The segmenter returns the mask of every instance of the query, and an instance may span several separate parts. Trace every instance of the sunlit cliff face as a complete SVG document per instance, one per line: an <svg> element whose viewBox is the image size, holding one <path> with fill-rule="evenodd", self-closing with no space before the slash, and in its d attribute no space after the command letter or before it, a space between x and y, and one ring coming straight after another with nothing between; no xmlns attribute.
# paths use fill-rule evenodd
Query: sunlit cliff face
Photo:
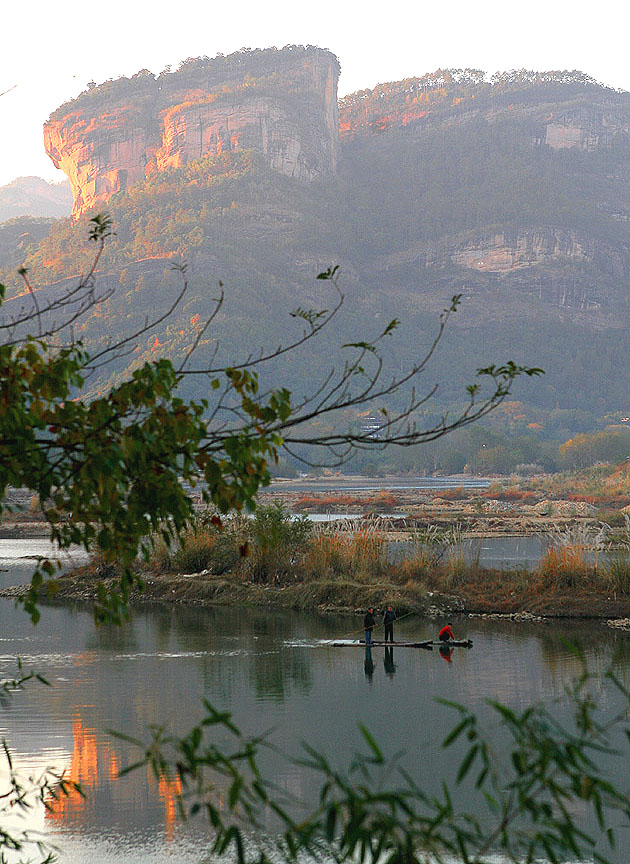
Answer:
<svg viewBox="0 0 630 864"><path fill-rule="evenodd" d="M154 173L179 167L189 161L229 152L254 151L273 170L307 182L336 171L338 137L337 94L338 64L334 55L320 49L288 50L271 53L271 61L277 60L277 69L270 68L268 52L243 52L243 56L217 73L210 60L207 74L185 69L156 79L150 75L108 82L54 113L44 127L44 145L54 164L68 175L73 193L73 217L77 217Z"/></svg>

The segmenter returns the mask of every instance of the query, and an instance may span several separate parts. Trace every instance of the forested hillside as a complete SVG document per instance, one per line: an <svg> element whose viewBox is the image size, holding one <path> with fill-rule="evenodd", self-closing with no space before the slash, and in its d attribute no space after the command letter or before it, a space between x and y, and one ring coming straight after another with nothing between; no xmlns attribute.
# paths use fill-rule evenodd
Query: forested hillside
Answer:
<svg viewBox="0 0 630 864"><path fill-rule="evenodd" d="M220 338L219 358L234 358L260 344L276 346L299 326L289 314L296 306L328 308L331 301L314 277L328 265L339 263L346 303L338 324L281 370L287 385L301 392L328 367L335 344L373 335L394 315L402 320L386 361L388 372L402 369L427 346L439 312L454 293L463 294L462 306L423 384L441 383L432 412L457 405L477 366L508 359L543 366L548 372L542 381L518 383L518 410L504 411L492 421L505 429L552 438L598 429L630 413L627 397L630 354L628 278L630 271L630 95L606 89L580 73L512 73L488 79L476 70L448 70L354 94L339 101L339 151L334 170L309 179L285 174L255 147L223 147L199 158L184 158L111 195L105 207L116 229L102 262L101 282L117 290L79 332L92 345L129 331L157 308L166 308L178 285L173 262L187 262L190 287L183 305L119 366L162 354L183 355L217 295L219 279L225 284L226 303L203 348L210 352ZM55 223L48 237L22 251L34 284L59 284L88 267L87 214ZM4 253L4 279L15 286L15 255ZM90 94L77 104L99 103L99 94ZM308 118L294 124L304 139ZM206 385L201 375L194 384L198 396ZM55 122L74 108L70 105L55 113Z"/></svg>

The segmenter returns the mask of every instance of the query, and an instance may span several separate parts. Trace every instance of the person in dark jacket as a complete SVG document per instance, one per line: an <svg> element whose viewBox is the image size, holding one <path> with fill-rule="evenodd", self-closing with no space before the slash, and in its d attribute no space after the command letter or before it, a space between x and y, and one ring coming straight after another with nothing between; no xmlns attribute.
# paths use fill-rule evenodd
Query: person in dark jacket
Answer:
<svg viewBox="0 0 630 864"><path fill-rule="evenodd" d="M375 619L373 615L373 609L374 608L370 607L364 617L365 640L365 644L367 645L372 643L372 631L375 624Z"/></svg>
<svg viewBox="0 0 630 864"><path fill-rule="evenodd" d="M391 605L389 605L386 610L383 618L384 632L384 641L394 642L393 633L393 623L396 618L396 615Z"/></svg>
<svg viewBox="0 0 630 864"><path fill-rule="evenodd" d="M455 638L451 628L452 626L449 621L440 631L438 637L439 640L446 643L450 640L454 640Z"/></svg>

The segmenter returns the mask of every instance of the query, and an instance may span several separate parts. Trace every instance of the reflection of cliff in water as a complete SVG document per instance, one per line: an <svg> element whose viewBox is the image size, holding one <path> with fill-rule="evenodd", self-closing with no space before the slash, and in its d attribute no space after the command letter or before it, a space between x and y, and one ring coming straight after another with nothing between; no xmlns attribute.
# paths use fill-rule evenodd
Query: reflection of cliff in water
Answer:
<svg viewBox="0 0 630 864"><path fill-rule="evenodd" d="M564 622L555 625L551 633L548 628L543 627L540 635L541 657L557 686L561 688L568 675L578 678L584 667L582 656L587 659L587 668L600 683L611 666L619 677L626 685L630 685L630 640L627 633L616 631L606 625L601 621L596 619L592 621Z"/></svg>
<svg viewBox="0 0 630 864"><path fill-rule="evenodd" d="M600 619L547 619L536 621L524 621L501 617L472 618L466 626L474 626L475 631L484 635L494 644L508 639L511 647L517 649L517 656L521 659L531 654L534 644L555 693L562 694L567 677L579 676L584 668L576 649L587 657L589 670L598 676L603 676L612 663L622 679L630 684L630 640L627 633L610 628ZM490 650L492 656L502 649L497 645Z"/></svg>
<svg viewBox="0 0 630 864"><path fill-rule="evenodd" d="M204 692L209 698L226 697L233 693L232 658L240 657L247 670L247 675L257 696L283 701L289 691L307 692L311 685L310 666L302 654L284 644L295 635L295 615L289 612L274 612L265 610L224 608L184 609L160 610L160 621L168 619L171 632L180 648L191 651L210 652L210 658L199 657L200 665L203 669ZM226 660L217 664L213 658L216 653L224 655Z"/></svg>
<svg viewBox="0 0 630 864"><path fill-rule="evenodd" d="M73 823L93 826L111 824L113 802L122 795L126 807L116 811L116 822L125 825L124 812L130 813L129 825L137 828L137 811L145 811L148 824L155 824L162 816L166 837L173 837L176 817L176 794L182 790L178 777L171 782L164 779L156 780L151 772L137 770L124 779L118 777L122 764L129 760L130 753L122 753L114 743L102 740L95 729L85 726L79 711L73 716L72 729L73 746L69 765L64 774L64 779L80 785L83 794L73 790L67 795L60 794L55 798L49 795L47 799L46 819L57 827L68 826Z"/></svg>

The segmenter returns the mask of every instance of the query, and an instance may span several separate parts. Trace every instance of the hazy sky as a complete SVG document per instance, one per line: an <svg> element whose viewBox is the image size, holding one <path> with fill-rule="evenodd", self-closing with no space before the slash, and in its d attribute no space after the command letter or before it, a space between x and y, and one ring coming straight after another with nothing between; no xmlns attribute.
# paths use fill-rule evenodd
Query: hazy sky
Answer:
<svg viewBox="0 0 630 864"><path fill-rule="evenodd" d="M183 58L232 52L240 48L311 44L331 49L341 60L340 95L380 83L433 71L439 67L476 67L490 72L523 67L536 70L579 69L612 87L630 89L627 34L627 0L604 0L588 4L575 0L529 0L525 3L494 0L432 2L355 2L351 0L316 0L309 2L233 0L229 2L186 0L108 0L100 5L68 0L54 4L47 0L1 0L0 93L15 87L0 98L0 185L22 175L34 174L60 180L64 175L54 169L43 149L42 124L58 105L82 91L91 79L98 83L146 68L158 74L168 63L175 68Z"/></svg>

